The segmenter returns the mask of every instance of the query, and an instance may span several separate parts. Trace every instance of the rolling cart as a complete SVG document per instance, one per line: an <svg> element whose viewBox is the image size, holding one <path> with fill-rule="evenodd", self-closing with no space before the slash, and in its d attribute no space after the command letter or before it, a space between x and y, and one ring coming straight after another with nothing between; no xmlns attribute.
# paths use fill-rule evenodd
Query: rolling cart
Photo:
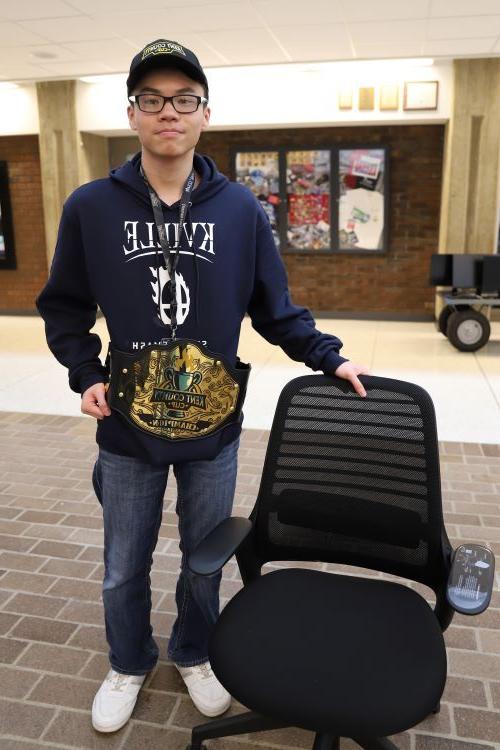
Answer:
<svg viewBox="0 0 500 750"><path fill-rule="evenodd" d="M431 259L430 285L452 288L439 292L445 304L437 321L438 329L450 342L456 348L461 351L476 351L488 342L491 331L490 321L482 310L500 307L500 255L448 254L434 254Z"/></svg>

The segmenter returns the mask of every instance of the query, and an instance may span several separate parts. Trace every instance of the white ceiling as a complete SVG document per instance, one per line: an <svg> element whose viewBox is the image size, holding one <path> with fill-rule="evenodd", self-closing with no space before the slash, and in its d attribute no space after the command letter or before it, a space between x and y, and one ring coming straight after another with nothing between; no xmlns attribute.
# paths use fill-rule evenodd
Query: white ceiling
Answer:
<svg viewBox="0 0 500 750"><path fill-rule="evenodd" d="M500 0L327 0L0 0L0 80L43 80L94 74L127 72L133 55L148 42L160 37L177 41L195 51L204 67L215 67L253 64L410 57L487 57L500 55Z"/></svg>

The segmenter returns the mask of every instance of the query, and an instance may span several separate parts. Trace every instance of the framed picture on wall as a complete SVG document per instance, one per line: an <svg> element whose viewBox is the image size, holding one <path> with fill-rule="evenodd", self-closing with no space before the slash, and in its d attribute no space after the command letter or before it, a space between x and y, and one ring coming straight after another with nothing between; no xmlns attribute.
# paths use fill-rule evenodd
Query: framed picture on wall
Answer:
<svg viewBox="0 0 500 750"><path fill-rule="evenodd" d="M352 109L353 101L353 97L352 88L349 86L343 86L338 92L338 108L341 110L348 110Z"/></svg>
<svg viewBox="0 0 500 750"><path fill-rule="evenodd" d="M329 144L313 148L305 146L289 148L282 147L266 150L232 150L233 178L249 187L261 204L269 219L277 247L283 253L355 253L368 254L385 253L388 249L388 148L383 146L373 148L362 146L333 147Z"/></svg>
<svg viewBox="0 0 500 750"><path fill-rule="evenodd" d="M380 86L379 95L379 107L381 111L399 110L399 84L384 84Z"/></svg>
<svg viewBox="0 0 500 750"><path fill-rule="evenodd" d="M6 161L0 161L0 269L16 269L16 263L14 243L14 237L9 187L8 166Z"/></svg>
<svg viewBox="0 0 500 750"><path fill-rule="evenodd" d="M374 87L360 87L358 94L358 108L360 111L367 110L374 110L375 95L375 91Z"/></svg>
<svg viewBox="0 0 500 750"><path fill-rule="evenodd" d="M407 111L410 110L436 110L438 105L438 89L439 85L438 81L409 81L404 83L404 92L403 109Z"/></svg>

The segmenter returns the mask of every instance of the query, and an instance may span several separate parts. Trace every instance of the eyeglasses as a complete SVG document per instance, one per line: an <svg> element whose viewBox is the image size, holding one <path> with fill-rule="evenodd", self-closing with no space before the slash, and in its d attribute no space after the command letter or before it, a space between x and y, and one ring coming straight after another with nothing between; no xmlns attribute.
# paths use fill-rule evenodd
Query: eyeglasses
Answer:
<svg viewBox="0 0 500 750"><path fill-rule="evenodd" d="M147 93L135 95L129 97L129 102L135 101L141 111L149 113L158 113L162 111L167 101L171 101L176 112L181 113L192 113L196 111L201 103L206 104L209 100L202 96L187 94L180 94L168 97L158 94Z"/></svg>

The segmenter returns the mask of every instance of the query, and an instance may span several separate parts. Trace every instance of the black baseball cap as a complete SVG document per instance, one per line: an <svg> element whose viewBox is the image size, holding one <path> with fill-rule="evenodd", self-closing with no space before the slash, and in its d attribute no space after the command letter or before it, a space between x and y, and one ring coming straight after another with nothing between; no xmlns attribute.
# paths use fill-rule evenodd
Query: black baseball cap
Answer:
<svg viewBox="0 0 500 750"><path fill-rule="evenodd" d="M129 97L135 85L146 72L164 67L174 67L179 69L191 78L205 85L208 93L208 81L197 57L193 52L177 42L164 39L158 39L147 44L132 60L127 81L127 93Z"/></svg>

